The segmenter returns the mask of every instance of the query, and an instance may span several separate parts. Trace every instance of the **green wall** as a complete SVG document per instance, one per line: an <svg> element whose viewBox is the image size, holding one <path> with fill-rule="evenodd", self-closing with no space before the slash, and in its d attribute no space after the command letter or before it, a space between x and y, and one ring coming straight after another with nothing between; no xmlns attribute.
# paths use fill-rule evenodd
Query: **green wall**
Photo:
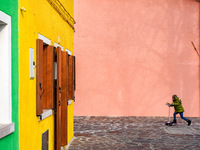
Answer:
<svg viewBox="0 0 200 150"><path fill-rule="evenodd" d="M11 16L11 74L12 98L12 122L16 123L15 124L15 132L1 139L0 140L0 150L18 150L19 148L19 114L18 116L19 112L18 105L19 107L18 98L18 85L19 80L18 75L19 77L18 66L18 21L18 0L0 0L0 10L10 16Z"/></svg>

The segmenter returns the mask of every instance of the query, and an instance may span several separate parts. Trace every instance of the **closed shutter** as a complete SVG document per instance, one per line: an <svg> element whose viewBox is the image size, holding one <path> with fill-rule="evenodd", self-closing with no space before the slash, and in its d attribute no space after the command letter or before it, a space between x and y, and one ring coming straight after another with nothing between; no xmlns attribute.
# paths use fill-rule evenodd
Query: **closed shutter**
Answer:
<svg viewBox="0 0 200 150"><path fill-rule="evenodd" d="M46 108L47 108L47 100L48 102L47 93L47 46L43 46L43 86L44 90L43 97L43 109Z"/></svg>
<svg viewBox="0 0 200 150"><path fill-rule="evenodd" d="M46 109L53 109L54 107L54 47L52 46L47 46L45 53L46 58L46 62L43 64L46 64L46 69L44 69L44 70L46 74L44 78L46 79L46 92L45 97L46 95L46 101L43 101L44 105L43 103L43 108Z"/></svg>
<svg viewBox="0 0 200 150"><path fill-rule="evenodd" d="M56 136L55 134L56 140L55 149L58 150L60 150L61 146L61 90L62 92L61 85L61 80L62 82L61 77L62 77L61 74L61 49L59 46L57 49L56 47L57 61L57 89L56 104Z"/></svg>
<svg viewBox="0 0 200 150"><path fill-rule="evenodd" d="M43 112L43 96L44 92L43 79L43 41L39 39L37 39L36 42L36 67L37 65L36 72L36 113L37 115L41 115Z"/></svg>
<svg viewBox="0 0 200 150"><path fill-rule="evenodd" d="M60 75L62 75L61 79L62 77L62 82L61 86L62 92L61 101L62 99L61 114L61 146L63 146L67 145L67 100L68 100L67 96L67 92L68 84L67 86L68 82L67 84L68 74L67 65L68 53L65 51L64 51L60 54L62 54L62 74Z"/></svg>
<svg viewBox="0 0 200 150"><path fill-rule="evenodd" d="M75 57L70 55L69 58L69 73L68 77L69 75L68 81L69 79L68 83L69 81L69 99L73 99L74 101L75 96L74 98L75 83Z"/></svg>
<svg viewBox="0 0 200 150"><path fill-rule="evenodd" d="M76 81L75 79L76 75L75 77L76 73L75 70L76 72L75 67L75 56L71 57L73 58L73 85L74 93L73 91L74 101L75 99L75 95L76 85Z"/></svg>
<svg viewBox="0 0 200 150"><path fill-rule="evenodd" d="M72 94L73 89L73 85L72 72L72 57L70 54L69 59L69 64L68 71L69 69L68 73L69 72L68 77L68 81L69 87L68 85L69 96L69 100L73 99L73 92Z"/></svg>

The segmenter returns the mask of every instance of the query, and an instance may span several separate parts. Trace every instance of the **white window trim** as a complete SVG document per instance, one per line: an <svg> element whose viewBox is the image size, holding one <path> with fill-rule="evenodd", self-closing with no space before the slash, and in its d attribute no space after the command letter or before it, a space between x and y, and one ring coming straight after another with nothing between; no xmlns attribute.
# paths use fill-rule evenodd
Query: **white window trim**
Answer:
<svg viewBox="0 0 200 150"><path fill-rule="evenodd" d="M14 132L15 130L15 124L13 123L9 123L11 124L0 124L0 139Z"/></svg>
<svg viewBox="0 0 200 150"><path fill-rule="evenodd" d="M43 113L38 117L39 119L39 121L41 121L48 117L52 115L53 113L52 109L43 109Z"/></svg>
<svg viewBox="0 0 200 150"><path fill-rule="evenodd" d="M70 56L71 54L72 56L72 52L66 48L66 50Z"/></svg>
<svg viewBox="0 0 200 150"><path fill-rule="evenodd" d="M0 88L1 97L0 102L0 123L7 124L12 122L12 109L11 90L11 17L3 12L1 10L0 13L0 25L1 25L3 30L1 32L0 36L0 40L3 40L0 45L1 57L0 59L3 61L3 65L2 66L0 61L0 70L4 72L4 74L0 74L1 84L1 85L5 86L2 88L4 89ZM2 46L2 50L1 48Z"/></svg>
<svg viewBox="0 0 200 150"><path fill-rule="evenodd" d="M59 45L58 43L54 42L54 45L57 49L57 47L61 47L61 51L63 51L63 46Z"/></svg>
<svg viewBox="0 0 200 150"><path fill-rule="evenodd" d="M51 45L51 40L39 33L38 36L39 39L43 40L43 43L47 45Z"/></svg>
<svg viewBox="0 0 200 150"><path fill-rule="evenodd" d="M71 105L73 101L74 100L69 99L71 100L68 100L67 105Z"/></svg>

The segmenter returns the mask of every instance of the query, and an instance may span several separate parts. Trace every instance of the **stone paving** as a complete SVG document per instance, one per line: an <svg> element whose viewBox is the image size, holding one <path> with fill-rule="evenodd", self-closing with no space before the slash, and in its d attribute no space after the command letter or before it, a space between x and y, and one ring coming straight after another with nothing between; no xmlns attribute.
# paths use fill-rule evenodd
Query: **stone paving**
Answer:
<svg viewBox="0 0 200 150"><path fill-rule="evenodd" d="M186 122L180 118L176 118L178 122L176 126L165 126L165 122L169 119L166 117L94 117L78 116L74 118L74 137L72 141L66 149L73 150L141 150L174 150L200 150L200 118L188 118L192 120L192 123L189 127Z"/></svg>

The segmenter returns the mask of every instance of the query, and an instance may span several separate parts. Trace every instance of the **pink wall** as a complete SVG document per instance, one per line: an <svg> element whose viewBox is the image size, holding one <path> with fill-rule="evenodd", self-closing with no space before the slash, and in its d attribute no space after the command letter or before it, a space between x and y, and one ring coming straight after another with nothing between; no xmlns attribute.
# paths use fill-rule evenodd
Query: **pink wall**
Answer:
<svg viewBox="0 0 200 150"><path fill-rule="evenodd" d="M168 116L168 107L164 104L171 101L171 96L176 93L182 99L185 110L185 116L199 116L199 77L199 58L191 43L192 40L199 50L199 3L194 0L98 0L75 0L75 18L76 22L75 43L76 67L76 81L77 87L76 92L75 115L104 116Z"/></svg>

